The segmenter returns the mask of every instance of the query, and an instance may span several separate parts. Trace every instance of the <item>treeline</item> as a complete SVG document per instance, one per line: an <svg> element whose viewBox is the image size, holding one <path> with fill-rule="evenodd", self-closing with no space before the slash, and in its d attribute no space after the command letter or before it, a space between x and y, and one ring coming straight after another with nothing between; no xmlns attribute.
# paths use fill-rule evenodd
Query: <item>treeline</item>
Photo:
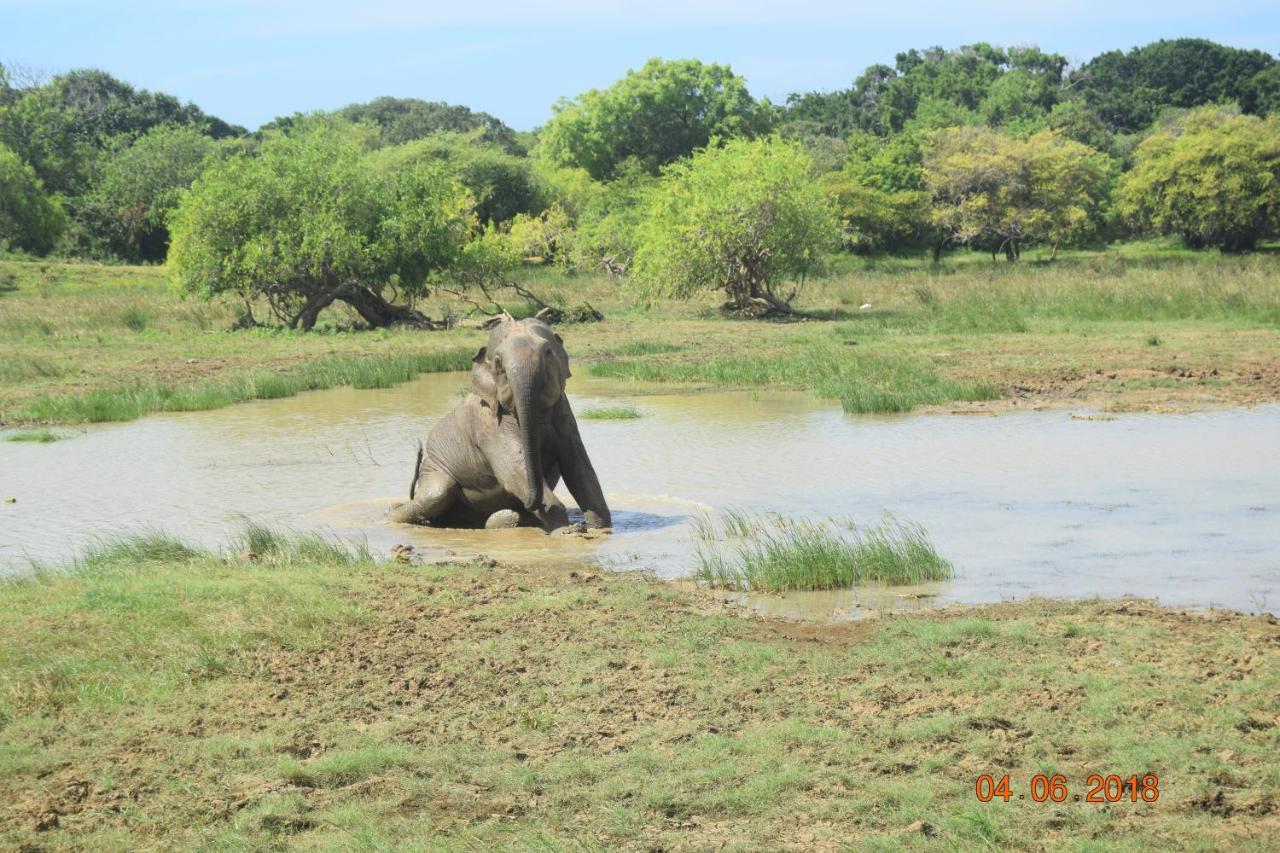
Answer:
<svg viewBox="0 0 1280 853"><path fill-rule="evenodd" d="M224 219L219 247L243 258L251 241L235 211L251 209L267 162L282 181L287 164L272 159L273 148L314 145L325 151L308 160L311 176L294 170L281 209L254 209L254 217L298 218L284 207L322 198L324 180L342 180L324 162L349 163L369 186L368 210L333 212L327 239L332 254L344 227L363 233L365 256L376 243L389 252L389 229L407 228L408 200L434 204L438 221L458 218L432 240L455 240L456 248L418 257L408 273L395 262L348 272L402 285L457 266L467 246L519 242L497 253L527 252L570 266L629 272L670 181L688 180L692 154L734 141L768 140L751 156L739 153L740 168L769 168L764 159L782 157L836 222L836 242L855 252L978 248L1014 259L1029 245L1066 246L1145 233L1179 234L1190 246L1246 251L1280 230L1280 64L1270 54L1182 38L1100 55L1074 70L1058 53L985 45L906 51L891 66L872 65L844 91L794 94L779 106L753 96L727 65L653 60L611 86L557 102L547 123L534 133L518 133L493 116L441 103L386 97L325 114L283 117L250 133L169 96L136 89L100 71L76 71L46 80L23 80L0 66L0 251L149 262L166 258L175 222L206 236L211 225L177 214L182 206ZM398 198L399 212L371 209ZM472 272L486 250L472 248ZM237 274L263 276L246 262ZM276 267L278 292L287 272Z"/></svg>

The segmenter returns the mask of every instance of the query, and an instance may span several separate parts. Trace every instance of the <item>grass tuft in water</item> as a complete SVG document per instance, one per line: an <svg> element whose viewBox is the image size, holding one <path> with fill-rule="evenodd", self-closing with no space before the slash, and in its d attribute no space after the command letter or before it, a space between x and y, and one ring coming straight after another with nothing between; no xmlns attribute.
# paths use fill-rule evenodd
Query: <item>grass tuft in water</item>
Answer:
<svg viewBox="0 0 1280 853"><path fill-rule="evenodd" d="M201 549L160 530L148 530L141 533L100 537L87 547L70 566L71 570L86 573L123 568L133 568L147 564L185 564L205 555Z"/></svg>
<svg viewBox="0 0 1280 853"><path fill-rule="evenodd" d="M52 443L67 437L63 434L51 430L43 429L41 430L22 431L9 433L4 436L4 440L14 442L43 443Z"/></svg>
<svg viewBox="0 0 1280 853"><path fill-rule="evenodd" d="M248 556L252 559L276 564L295 564L358 565L373 563L373 558L365 542L350 546L344 541L314 532L299 533L278 530L256 522L248 522L241 537L236 543L241 556Z"/></svg>
<svg viewBox="0 0 1280 853"><path fill-rule="evenodd" d="M849 522L831 520L812 521L726 510L718 523L706 516L695 521L695 536L698 541L694 578L716 588L770 592L837 589L872 582L900 585L950 579L954 573L953 565L937 553L922 527L887 519L874 528L861 529Z"/></svg>
<svg viewBox="0 0 1280 853"><path fill-rule="evenodd" d="M625 420L642 418L643 414L633 406L627 405L588 408L579 414L580 418L592 420Z"/></svg>
<svg viewBox="0 0 1280 853"><path fill-rule="evenodd" d="M387 388L414 378L419 374L470 369L472 353L467 349L452 349L440 352L372 357L329 357L285 373L254 372L224 381L182 386L157 384L113 389L98 389L83 394L37 397L16 418L29 421L72 423L129 421L154 412L202 411L254 399L275 399L294 395L302 391L323 390L343 385L361 389Z"/></svg>

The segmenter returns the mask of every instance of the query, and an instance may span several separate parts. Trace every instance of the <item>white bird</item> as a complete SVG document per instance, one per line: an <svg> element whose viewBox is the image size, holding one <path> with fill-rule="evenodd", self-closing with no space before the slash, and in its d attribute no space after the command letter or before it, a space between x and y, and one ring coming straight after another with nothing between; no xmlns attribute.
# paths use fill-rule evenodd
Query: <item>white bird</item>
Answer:
<svg viewBox="0 0 1280 853"><path fill-rule="evenodd" d="M864 311L869 309L873 306L869 303L865 303L860 306L859 310L864 310Z"/></svg>

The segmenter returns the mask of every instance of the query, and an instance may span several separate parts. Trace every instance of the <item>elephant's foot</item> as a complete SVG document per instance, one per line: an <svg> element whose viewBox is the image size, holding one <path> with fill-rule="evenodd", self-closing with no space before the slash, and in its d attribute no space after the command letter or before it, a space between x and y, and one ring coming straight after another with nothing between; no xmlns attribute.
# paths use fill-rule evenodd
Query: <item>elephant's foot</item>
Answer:
<svg viewBox="0 0 1280 853"><path fill-rule="evenodd" d="M387 520L393 523L408 524L425 524L428 519L423 514L424 508L418 501L410 501L393 505L387 512Z"/></svg>
<svg viewBox="0 0 1280 853"><path fill-rule="evenodd" d="M552 535L564 536L585 534L588 529L586 525L580 522L575 522L558 527L553 530L549 531Z"/></svg>
<svg viewBox="0 0 1280 853"><path fill-rule="evenodd" d="M587 527L593 531L603 533L612 533L611 516L607 509L603 513L591 510L585 510L583 514L585 521Z"/></svg>
<svg viewBox="0 0 1280 853"><path fill-rule="evenodd" d="M489 530L508 529L519 527L522 521L522 517L517 511L508 509L499 510L490 515L486 521L484 527Z"/></svg>

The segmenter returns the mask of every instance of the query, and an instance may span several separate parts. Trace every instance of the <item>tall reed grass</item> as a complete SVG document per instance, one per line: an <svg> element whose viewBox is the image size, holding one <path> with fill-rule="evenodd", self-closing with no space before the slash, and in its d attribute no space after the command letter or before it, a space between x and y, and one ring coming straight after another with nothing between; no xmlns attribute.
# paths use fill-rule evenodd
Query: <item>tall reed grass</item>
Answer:
<svg viewBox="0 0 1280 853"><path fill-rule="evenodd" d="M694 578L713 587L732 590L770 592L839 589L870 582L900 585L950 579L954 573L953 565L938 554L922 527L887 518L875 527L862 529L846 521L792 519L776 515L725 510L718 521L705 516L695 521L694 532L697 544Z"/></svg>

